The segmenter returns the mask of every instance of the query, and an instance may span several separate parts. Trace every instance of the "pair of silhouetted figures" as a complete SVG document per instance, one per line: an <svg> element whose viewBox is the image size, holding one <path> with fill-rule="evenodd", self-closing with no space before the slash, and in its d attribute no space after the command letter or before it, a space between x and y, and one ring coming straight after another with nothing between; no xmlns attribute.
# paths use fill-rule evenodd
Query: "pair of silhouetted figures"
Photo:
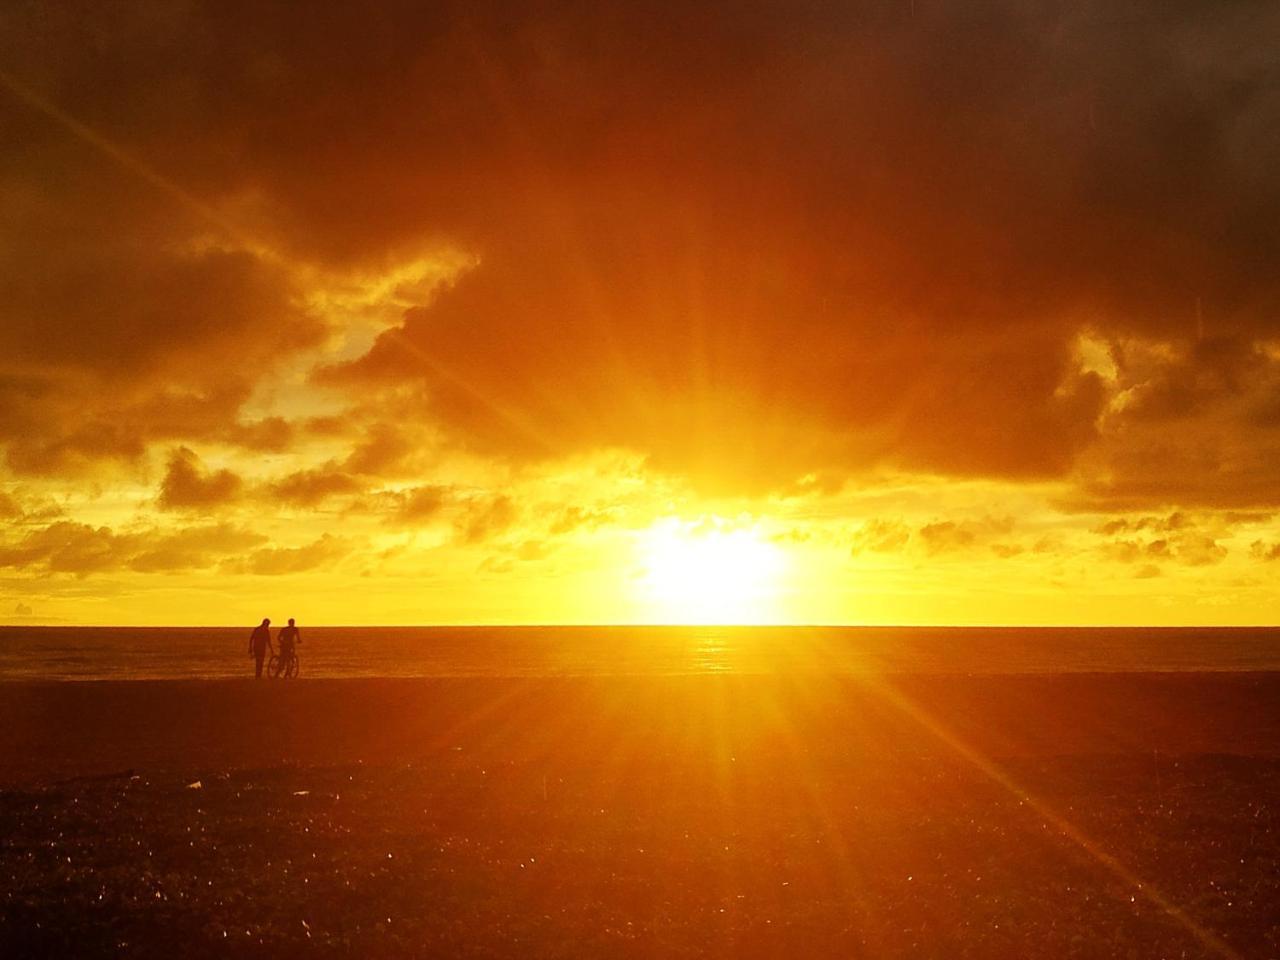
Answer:
<svg viewBox="0 0 1280 960"><path fill-rule="evenodd" d="M296 648L301 642L300 633L293 618L288 619L288 625L280 629L276 639L279 649L273 648L270 630L270 620L265 617L261 624L253 630L249 642L249 654L255 661L255 678L261 679L268 651L272 654L267 666L269 676L288 679L297 676L299 665Z"/></svg>

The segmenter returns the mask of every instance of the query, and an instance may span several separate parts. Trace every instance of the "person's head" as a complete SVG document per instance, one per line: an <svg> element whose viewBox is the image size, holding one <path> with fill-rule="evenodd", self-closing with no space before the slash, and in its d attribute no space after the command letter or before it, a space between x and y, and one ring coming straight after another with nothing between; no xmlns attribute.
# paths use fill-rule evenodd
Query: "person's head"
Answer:
<svg viewBox="0 0 1280 960"><path fill-rule="evenodd" d="M288 621L288 625L292 627L296 624L294 618L289 618Z"/></svg>
<svg viewBox="0 0 1280 960"><path fill-rule="evenodd" d="M262 622L262 626L269 626L271 621L270 622L269 618L264 618Z"/></svg>

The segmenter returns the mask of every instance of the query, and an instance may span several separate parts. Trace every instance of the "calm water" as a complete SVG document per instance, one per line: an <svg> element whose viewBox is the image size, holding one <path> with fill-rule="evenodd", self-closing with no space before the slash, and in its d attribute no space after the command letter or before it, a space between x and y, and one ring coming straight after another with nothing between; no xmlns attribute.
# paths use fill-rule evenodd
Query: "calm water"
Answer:
<svg viewBox="0 0 1280 960"><path fill-rule="evenodd" d="M303 627L302 677L640 675L716 672L773 673L1034 673L1164 671L1264 671L1280 669L1280 630L1253 628L1000 628L474 627L363 628ZM0 679L227 678L251 675L246 628L142 628L0 627Z"/></svg>

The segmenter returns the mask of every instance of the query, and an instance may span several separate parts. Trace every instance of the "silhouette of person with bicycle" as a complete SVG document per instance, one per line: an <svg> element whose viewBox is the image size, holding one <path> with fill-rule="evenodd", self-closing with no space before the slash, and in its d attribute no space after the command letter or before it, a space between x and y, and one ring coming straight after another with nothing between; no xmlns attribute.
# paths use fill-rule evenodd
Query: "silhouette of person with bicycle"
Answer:
<svg viewBox="0 0 1280 960"><path fill-rule="evenodd" d="M287 626L279 631L277 638L279 649L278 655L272 658L270 672L272 677L282 677L286 679L296 677L298 670L298 661L296 646L301 644L300 632L295 623L294 618L289 618Z"/></svg>
<svg viewBox="0 0 1280 960"><path fill-rule="evenodd" d="M249 640L249 655L255 659L255 679L261 679L264 663L268 650L272 649L271 639L269 627L270 619L264 618L261 624L253 630Z"/></svg>

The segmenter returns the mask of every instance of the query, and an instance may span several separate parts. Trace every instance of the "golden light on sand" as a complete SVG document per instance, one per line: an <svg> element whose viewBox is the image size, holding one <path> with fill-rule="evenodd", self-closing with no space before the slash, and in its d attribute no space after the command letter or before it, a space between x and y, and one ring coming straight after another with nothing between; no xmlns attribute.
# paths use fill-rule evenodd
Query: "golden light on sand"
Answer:
<svg viewBox="0 0 1280 960"><path fill-rule="evenodd" d="M643 604L651 613L653 622L692 624L743 624L776 622L780 616L778 606L781 578L787 565L784 551L766 539L755 528L735 528L717 518L695 521L670 518L658 522L642 534L639 546L644 572L639 581Z"/></svg>

